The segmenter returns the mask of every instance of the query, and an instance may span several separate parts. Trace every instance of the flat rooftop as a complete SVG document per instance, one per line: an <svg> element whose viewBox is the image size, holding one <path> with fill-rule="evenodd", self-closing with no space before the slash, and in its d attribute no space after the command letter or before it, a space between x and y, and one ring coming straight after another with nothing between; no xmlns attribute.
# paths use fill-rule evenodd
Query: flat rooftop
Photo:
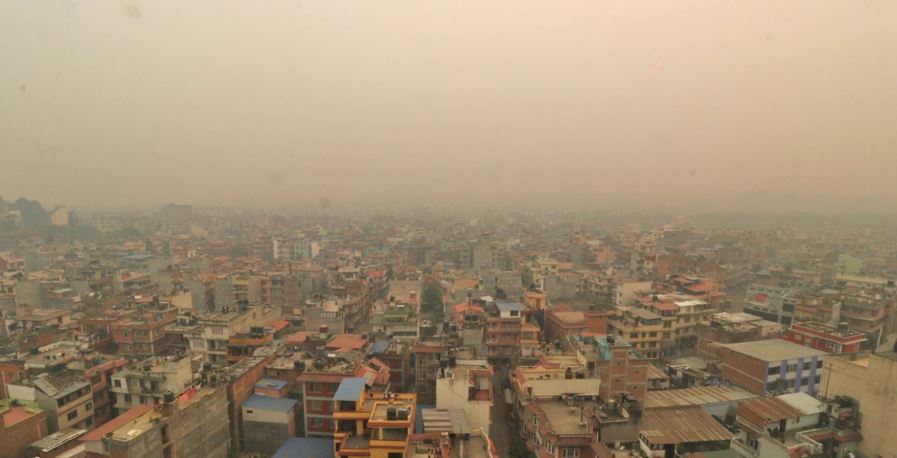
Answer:
<svg viewBox="0 0 897 458"><path fill-rule="evenodd" d="M560 400L544 401L536 401L534 404L545 412L549 429L558 435L575 436L588 436L588 431L587 422L582 419L588 419L592 412L596 412L600 409L600 404L596 402L576 402L570 405Z"/></svg>
<svg viewBox="0 0 897 458"><path fill-rule="evenodd" d="M728 344L721 344L722 347L768 362L775 362L815 356L826 356L830 354L828 353L781 339L773 338L775 339Z"/></svg>
<svg viewBox="0 0 897 458"><path fill-rule="evenodd" d="M649 391L645 394L644 404L646 409L652 409L686 407L702 406L733 402L738 402L743 400L757 398L757 395L735 386L709 386L680 389Z"/></svg>

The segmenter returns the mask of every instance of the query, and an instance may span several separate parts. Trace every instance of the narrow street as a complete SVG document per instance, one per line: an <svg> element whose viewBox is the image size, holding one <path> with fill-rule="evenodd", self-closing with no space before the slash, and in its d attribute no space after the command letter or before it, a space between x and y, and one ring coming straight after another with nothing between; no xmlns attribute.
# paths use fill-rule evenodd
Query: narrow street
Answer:
<svg viewBox="0 0 897 458"><path fill-rule="evenodd" d="M491 413L492 417L492 423L490 429L490 437L494 442L498 456L505 457L509 457L510 442L513 438L512 434L517 434L511 430L512 425L509 406L505 403L504 388L504 381L507 379L506 370L503 366L496 366L493 382L494 396L494 400Z"/></svg>

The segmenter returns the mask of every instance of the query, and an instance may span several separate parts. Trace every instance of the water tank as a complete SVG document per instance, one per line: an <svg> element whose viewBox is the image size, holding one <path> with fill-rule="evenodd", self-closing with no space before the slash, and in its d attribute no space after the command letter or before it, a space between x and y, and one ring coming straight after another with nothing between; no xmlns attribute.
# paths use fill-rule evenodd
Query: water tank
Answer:
<svg viewBox="0 0 897 458"><path fill-rule="evenodd" d="M395 421L397 418L397 409L394 407L387 407L387 420L391 421Z"/></svg>

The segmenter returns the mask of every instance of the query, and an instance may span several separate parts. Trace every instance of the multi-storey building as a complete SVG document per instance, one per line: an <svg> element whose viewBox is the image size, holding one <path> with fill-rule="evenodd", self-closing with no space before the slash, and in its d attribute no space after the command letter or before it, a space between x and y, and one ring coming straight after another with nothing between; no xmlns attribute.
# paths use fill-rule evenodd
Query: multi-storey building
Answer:
<svg viewBox="0 0 897 458"><path fill-rule="evenodd" d="M813 395L819 392L823 361L828 353L781 339L764 340L720 345L721 375L725 379L759 395L804 392Z"/></svg>
<svg viewBox="0 0 897 458"><path fill-rule="evenodd" d="M244 307L240 309L223 313L216 313L204 315L197 318L195 327L184 331L184 338L189 341L189 348L191 353L204 356L205 360L215 363L233 363L247 356L255 349L272 340L270 332L264 329L281 318L281 307L257 305Z"/></svg>
<svg viewBox="0 0 897 458"><path fill-rule="evenodd" d="M411 348L412 362L414 369L414 384L418 401L423 405L436 405L436 382L439 377L439 370L441 366L441 360L447 362L455 357L447 355L448 347L440 342L423 342L415 343Z"/></svg>
<svg viewBox="0 0 897 458"><path fill-rule="evenodd" d="M765 320L755 315L744 313L736 313L722 312L711 315L707 321L699 323L697 328L698 340L698 355L709 360L717 360L719 345L723 344L762 340L780 335L785 327L780 323Z"/></svg>
<svg viewBox="0 0 897 458"><path fill-rule="evenodd" d="M178 310L165 304L150 304L141 307L138 312L111 324L112 337L117 347L117 354L138 359L169 354L172 341L172 337L165 332L165 327L177 321Z"/></svg>
<svg viewBox="0 0 897 458"><path fill-rule="evenodd" d="M486 341L487 355L490 359L503 360L508 360L518 357L521 351L521 332L525 319L519 302L498 301L490 310L487 318Z"/></svg>
<svg viewBox="0 0 897 458"><path fill-rule="evenodd" d="M606 336L572 336L568 338L568 342L581 360L585 361L586 369L585 378L600 378L600 396L604 401L614 400L624 395L642 403L647 389L649 368L651 364L647 359L622 337L611 335Z"/></svg>
<svg viewBox="0 0 897 458"><path fill-rule="evenodd" d="M193 383L193 371L191 357L178 357L150 358L117 372L111 376L111 385L109 389L115 399L114 404L116 413L120 414L138 405L159 403L163 398L166 392L175 393L180 393Z"/></svg>
<svg viewBox="0 0 897 458"><path fill-rule="evenodd" d="M91 384L83 379L82 374L62 368L52 373L46 372L37 375L25 380L7 386L9 394L12 399L34 402L47 413L47 425L50 432L56 432L66 428L86 429L94 426L94 411Z"/></svg>
<svg viewBox="0 0 897 458"><path fill-rule="evenodd" d="M672 312L665 323L663 316L646 309L626 306L620 306L616 308L616 313L608 322L608 335L623 338L630 348L642 352L648 359L659 359L663 354L661 343L664 338L665 333L672 333L673 319Z"/></svg>
<svg viewBox="0 0 897 458"><path fill-rule="evenodd" d="M368 456L373 458L409 457L411 436L413 432L417 413L417 402L414 394L404 394L374 393L366 390L364 380L359 378L347 378L341 382L332 399L334 404L334 417L337 422L334 433L334 457Z"/></svg>
<svg viewBox="0 0 897 458"><path fill-rule="evenodd" d="M847 323L841 323L836 327L812 321L794 322L782 336L784 339L816 349L835 354L850 353L855 353L859 351L861 346L867 339L866 334L856 330L850 329Z"/></svg>
<svg viewBox="0 0 897 458"><path fill-rule="evenodd" d="M493 378L494 374L490 365L484 360L459 360L448 360L446 367L440 369L440 375L436 382L436 408L447 410L457 409L464 412L471 430L480 430L488 432L492 423L491 414L494 399Z"/></svg>

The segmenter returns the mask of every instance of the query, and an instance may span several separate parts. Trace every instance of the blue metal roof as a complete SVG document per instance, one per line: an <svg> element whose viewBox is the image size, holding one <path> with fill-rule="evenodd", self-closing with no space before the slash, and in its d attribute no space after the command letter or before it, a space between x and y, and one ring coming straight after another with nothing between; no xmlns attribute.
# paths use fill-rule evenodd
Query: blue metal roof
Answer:
<svg viewBox="0 0 897 458"><path fill-rule="evenodd" d="M389 345L389 340L381 340L373 343L369 353L374 355L383 353L387 349Z"/></svg>
<svg viewBox="0 0 897 458"><path fill-rule="evenodd" d="M510 311L515 310L519 311L521 308L521 303L517 302L509 301L500 301L495 304L501 311Z"/></svg>
<svg viewBox="0 0 897 458"><path fill-rule="evenodd" d="M256 387L270 389L274 389L279 391L283 389L287 384L287 382L268 378L263 378L258 381L255 385Z"/></svg>
<svg viewBox="0 0 897 458"><path fill-rule="evenodd" d="M281 446L273 456L273 458L319 458L333 455L333 439L317 438L299 437L301 438L290 438Z"/></svg>
<svg viewBox="0 0 897 458"><path fill-rule="evenodd" d="M254 394L245 400L241 405L244 408L263 410L284 412L288 412L293 409L297 402L295 399L285 398L279 398L257 395Z"/></svg>
<svg viewBox="0 0 897 458"><path fill-rule="evenodd" d="M357 401L364 390L365 386L365 380L362 378L349 378L343 379L333 397L333 400L338 401Z"/></svg>

